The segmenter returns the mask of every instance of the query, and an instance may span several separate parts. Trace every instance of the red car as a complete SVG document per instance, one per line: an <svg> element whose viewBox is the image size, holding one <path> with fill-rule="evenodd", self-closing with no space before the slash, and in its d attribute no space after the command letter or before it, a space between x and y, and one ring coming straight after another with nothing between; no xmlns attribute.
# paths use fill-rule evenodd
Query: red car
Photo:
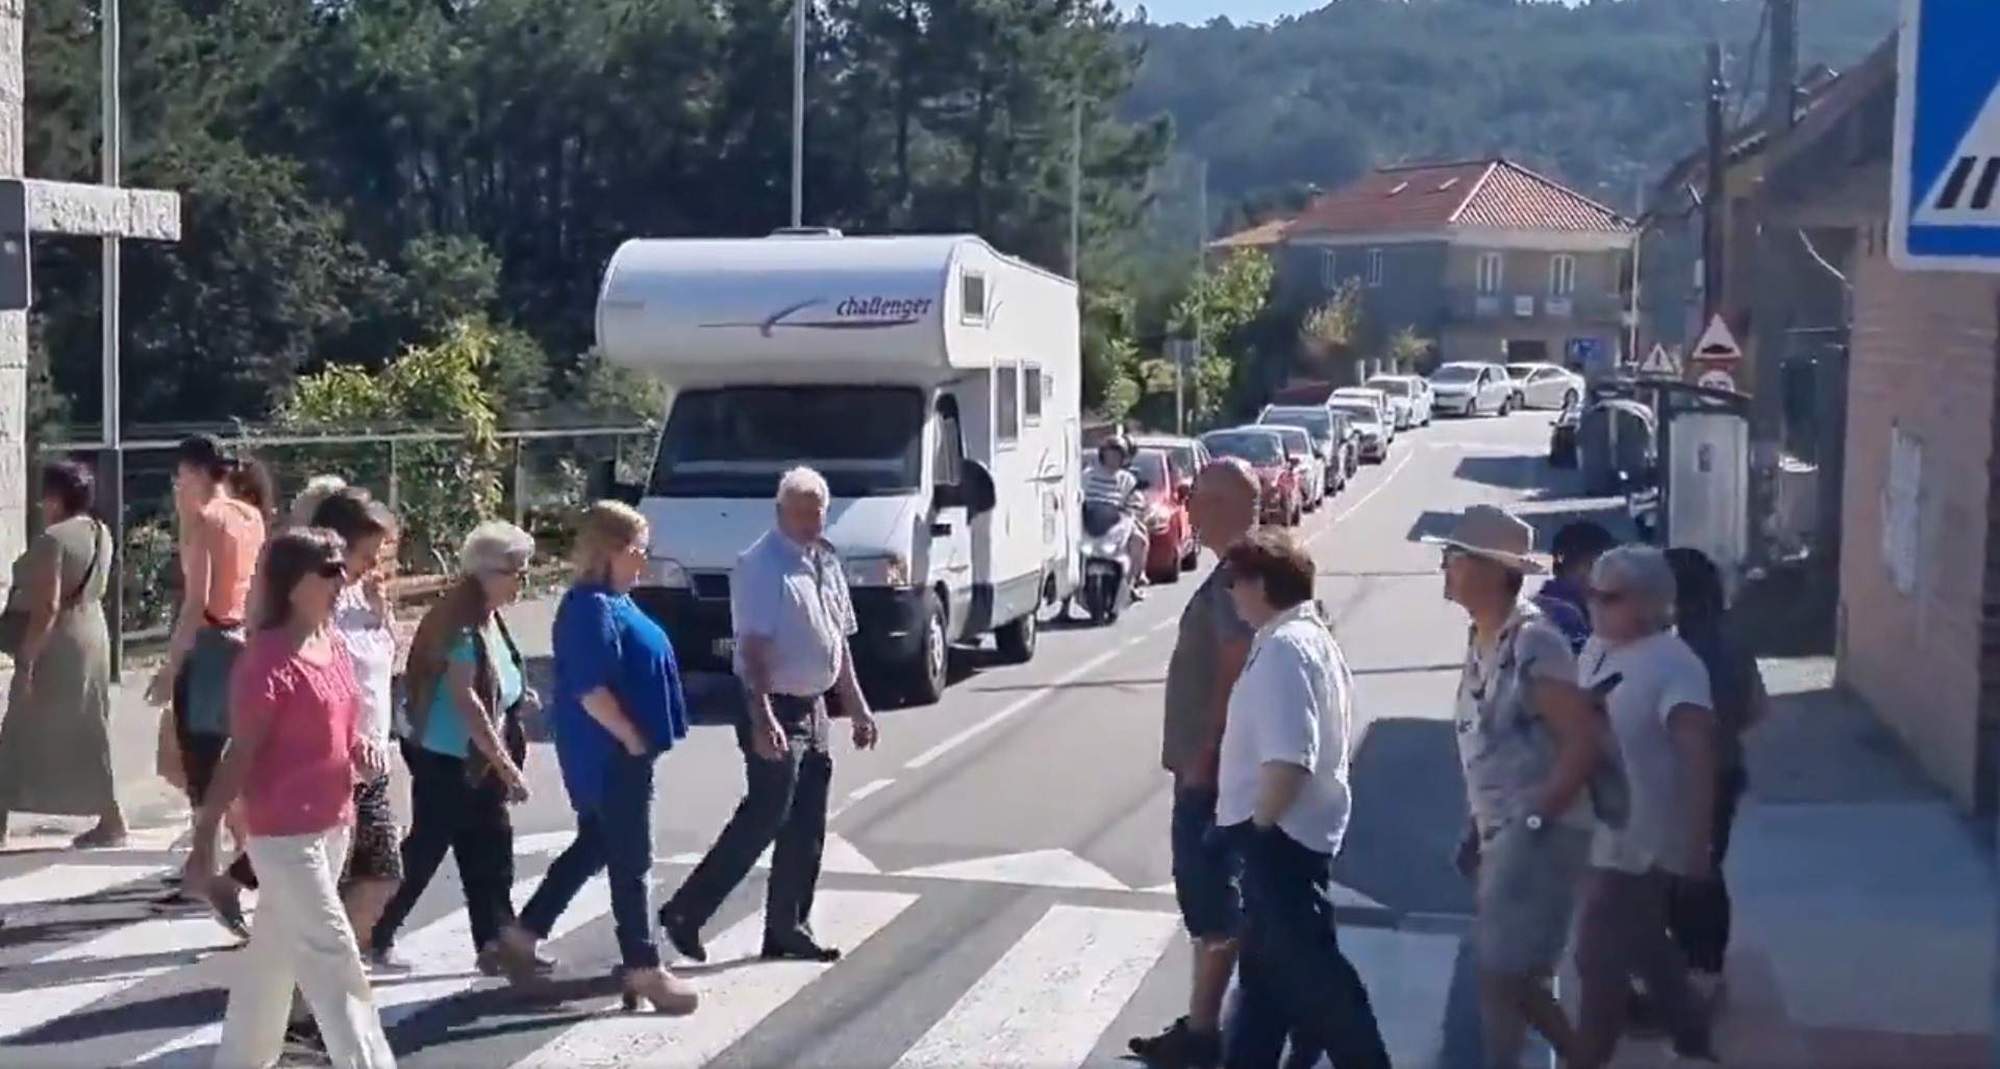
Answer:
<svg viewBox="0 0 2000 1069"><path fill-rule="evenodd" d="M1140 444L1134 459L1133 470L1148 486L1142 493L1146 500L1143 516L1150 538L1145 572L1155 582L1177 582L1181 572L1195 566L1198 546L1187 505L1193 482L1192 471L1183 471L1168 448Z"/></svg>
<svg viewBox="0 0 2000 1069"><path fill-rule="evenodd" d="M1288 455L1283 438L1276 430L1252 426L1208 432L1200 439L1213 456L1241 459L1255 470L1260 481L1260 522L1294 527L1300 522L1303 512L1302 481L1300 477L1301 458Z"/></svg>

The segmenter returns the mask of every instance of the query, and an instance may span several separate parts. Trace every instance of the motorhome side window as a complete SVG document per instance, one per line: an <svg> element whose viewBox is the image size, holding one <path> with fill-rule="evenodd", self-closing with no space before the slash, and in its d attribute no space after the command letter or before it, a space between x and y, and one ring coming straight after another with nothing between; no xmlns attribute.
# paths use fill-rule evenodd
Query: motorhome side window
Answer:
<svg viewBox="0 0 2000 1069"><path fill-rule="evenodd" d="M1044 397L1043 373L1040 367L1035 365L1026 365L1023 370L1022 396L1024 408L1023 415L1026 423L1031 426L1040 424Z"/></svg>
<svg viewBox="0 0 2000 1069"><path fill-rule="evenodd" d="M983 322L987 315L987 289L985 275L966 271L962 276L962 321L974 323Z"/></svg>
<svg viewBox="0 0 2000 1069"><path fill-rule="evenodd" d="M958 409L954 398L940 397L937 407L938 416L936 441L933 456L933 483L938 486L959 486L962 480L963 441Z"/></svg>
<svg viewBox="0 0 2000 1069"><path fill-rule="evenodd" d="M655 496L769 499L782 472L801 463L821 471L836 498L896 495L919 490L922 478L923 435L927 406L924 392L914 387L852 386L756 386L685 390L674 400L651 477L649 493Z"/></svg>
<svg viewBox="0 0 2000 1069"><path fill-rule="evenodd" d="M1019 364L1002 361L995 364L993 374L995 389L995 416L996 442L1003 449L1018 442L1021 416Z"/></svg>

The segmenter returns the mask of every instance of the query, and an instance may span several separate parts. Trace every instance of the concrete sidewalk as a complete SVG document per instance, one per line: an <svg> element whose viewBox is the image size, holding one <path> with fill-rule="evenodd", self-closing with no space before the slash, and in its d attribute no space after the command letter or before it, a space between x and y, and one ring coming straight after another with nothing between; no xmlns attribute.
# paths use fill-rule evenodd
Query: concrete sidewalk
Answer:
<svg viewBox="0 0 2000 1069"><path fill-rule="evenodd" d="M1772 715L1749 738L1750 785L1726 866L1735 909L1725 1004L1717 1023L1717 1048L1726 1065L1796 1069L1968 1069L1996 1064L1993 1040L1996 882L1989 826L1976 826L1924 779L1889 732L1859 703L1834 689L1830 658L1766 661L1763 668L1774 699ZM1621 1051L1620 1066L1668 1065L1664 1044L1633 1042Z"/></svg>

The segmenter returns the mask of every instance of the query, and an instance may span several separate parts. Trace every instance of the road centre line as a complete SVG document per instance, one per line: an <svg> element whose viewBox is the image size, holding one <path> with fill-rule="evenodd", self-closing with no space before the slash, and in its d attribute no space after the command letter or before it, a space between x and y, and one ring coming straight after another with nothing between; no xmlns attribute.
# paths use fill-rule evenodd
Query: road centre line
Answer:
<svg viewBox="0 0 2000 1069"><path fill-rule="evenodd" d="M917 770L929 765L950 752L1020 713L1061 688L1081 678L1155 634L1177 623L1178 617L1171 616L1114 647L1104 651L1049 683L936 744L905 763L904 770Z"/></svg>

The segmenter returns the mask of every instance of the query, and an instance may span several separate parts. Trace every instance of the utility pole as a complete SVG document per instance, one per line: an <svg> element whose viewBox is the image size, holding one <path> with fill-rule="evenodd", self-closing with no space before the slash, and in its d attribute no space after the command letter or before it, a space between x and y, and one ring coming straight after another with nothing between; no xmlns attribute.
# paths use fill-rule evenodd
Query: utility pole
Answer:
<svg viewBox="0 0 2000 1069"><path fill-rule="evenodd" d="M791 190L791 227L803 227L803 211L806 45L807 0L794 0L793 17L793 92Z"/></svg>
<svg viewBox="0 0 2000 1069"><path fill-rule="evenodd" d="M1082 190L1083 104L1080 86L1073 101L1071 120L1070 199L1069 274L1073 281L1080 279L1080 253Z"/></svg>
<svg viewBox="0 0 2000 1069"><path fill-rule="evenodd" d="M123 553L125 512L122 426L121 317L122 266L120 237L114 233L101 238L101 406L102 438L105 448L101 463L104 494L103 510L111 533L114 561ZM101 183L108 188L118 188L122 180L121 14L119 0L103 0L101 7ZM122 674L123 633L123 568L113 566L108 573L114 579L108 585L111 678L116 682Z"/></svg>
<svg viewBox="0 0 2000 1069"><path fill-rule="evenodd" d="M1752 391L1750 433L1752 447L1749 512L1753 525L1759 525L1776 514L1776 482L1784 434L1783 363L1791 287L1785 274L1775 218L1779 205L1774 190L1776 156L1795 119L1794 86L1797 62L1797 0L1768 0L1770 17L1769 90L1761 123L1764 135L1763 166L1755 197L1753 272L1746 275L1758 280L1751 294ZM1768 563L1771 546L1767 532L1753 526L1750 539L1752 560Z"/></svg>
<svg viewBox="0 0 2000 1069"><path fill-rule="evenodd" d="M1206 159L1196 159L1197 187L1197 265L1196 280L1199 285L1206 266L1206 254L1208 242L1208 226L1207 186L1208 166ZM1176 434L1185 434L1185 368L1181 360L1175 362L1176 422ZM1196 363L1202 358L1202 311L1197 302L1193 327L1193 340L1189 360Z"/></svg>
<svg viewBox="0 0 2000 1069"><path fill-rule="evenodd" d="M1725 202L1726 135L1724 113L1727 86L1724 80L1722 50L1719 43L1711 42L1706 48L1706 180L1703 193L1701 250L1702 262L1702 317L1697 332L1721 311L1721 298L1724 282L1722 224Z"/></svg>

